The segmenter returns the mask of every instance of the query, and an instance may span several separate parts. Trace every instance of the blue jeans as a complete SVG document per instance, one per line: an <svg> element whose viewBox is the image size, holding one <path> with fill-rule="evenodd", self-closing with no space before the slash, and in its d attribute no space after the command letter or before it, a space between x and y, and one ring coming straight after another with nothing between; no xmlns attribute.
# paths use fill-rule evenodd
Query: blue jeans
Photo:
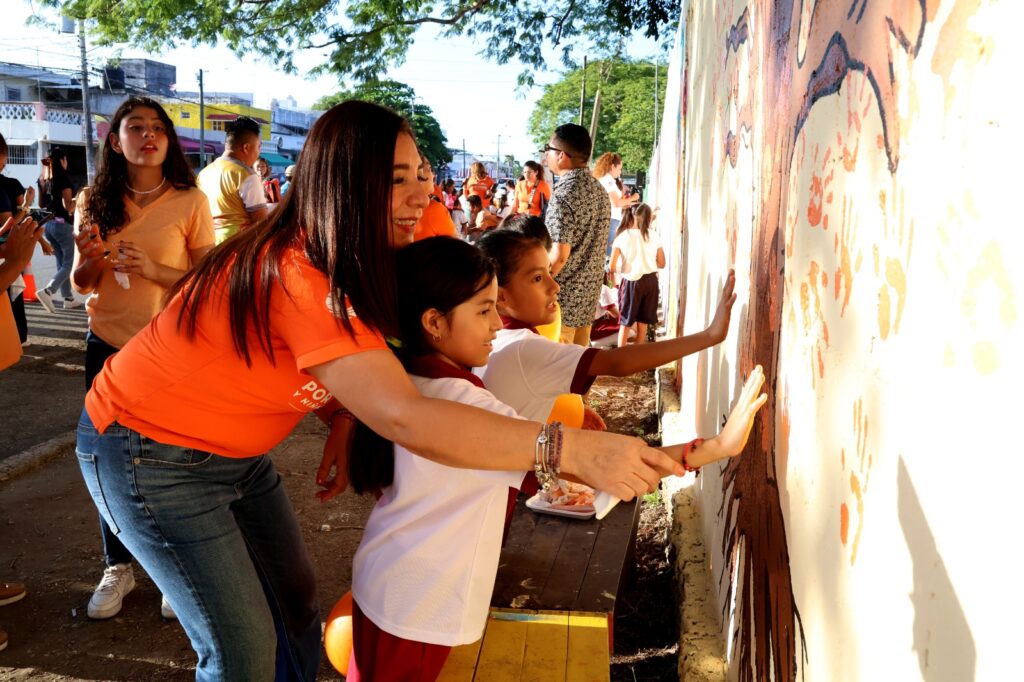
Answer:
<svg viewBox="0 0 1024 682"><path fill-rule="evenodd" d="M612 246L616 236L616 232L621 222L620 220L612 218L610 221L610 228L606 254L610 258L612 251Z"/></svg>
<svg viewBox="0 0 1024 682"><path fill-rule="evenodd" d="M59 290L64 299L72 299L72 291L70 280L75 250L74 234L73 225L61 219L55 219L46 223L43 234L53 247L57 263L57 271L45 289L53 294Z"/></svg>
<svg viewBox="0 0 1024 682"><path fill-rule="evenodd" d="M313 565L279 475L267 456L234 459L183 447L162 444L115 423L100 435L84 410L78 426L77 456L89 493L110 527L148 573L175 610L198 656L196 680L211 681L314 680L319 665L321 629Z"/></svg>

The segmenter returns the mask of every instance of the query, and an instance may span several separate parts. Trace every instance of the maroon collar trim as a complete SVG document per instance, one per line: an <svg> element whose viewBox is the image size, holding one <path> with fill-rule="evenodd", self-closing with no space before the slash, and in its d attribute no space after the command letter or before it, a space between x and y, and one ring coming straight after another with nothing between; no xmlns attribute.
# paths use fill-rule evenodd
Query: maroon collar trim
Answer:
<svg viewBox="0 0 1024 682"><path fill-rule="evenodd" d="M467 369L456 367L432 355L415 356L404 363L408 373L418 376L435 379L442 378L456 378L465 380L480 388L485 388L484 384L481 379Z"/></svg>
<svg viewBox="0 0 1024 682"><path fill-rule="evenodd" d="M535 327L510 316L500 315L500 318L503 324L503 328L509 330L522 329L526 329L534 333L539 335L539 331Z"/></svg>

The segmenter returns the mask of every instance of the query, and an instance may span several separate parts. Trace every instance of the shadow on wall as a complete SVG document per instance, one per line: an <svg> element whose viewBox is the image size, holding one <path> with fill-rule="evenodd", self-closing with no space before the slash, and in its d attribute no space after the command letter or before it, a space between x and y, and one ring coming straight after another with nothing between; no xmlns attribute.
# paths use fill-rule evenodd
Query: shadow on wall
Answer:
<svg viewBox="0 0 1024 682"><path fill-rule="evenodd" d="M928 682L966 682L974 680L977 654L970 628L935 542L902 457L900 457L898 467L898 512L900 524L912 559L914 588L910 596L915 612L913 631L914 639L913 648L917 652L922 679Z"/></svg>

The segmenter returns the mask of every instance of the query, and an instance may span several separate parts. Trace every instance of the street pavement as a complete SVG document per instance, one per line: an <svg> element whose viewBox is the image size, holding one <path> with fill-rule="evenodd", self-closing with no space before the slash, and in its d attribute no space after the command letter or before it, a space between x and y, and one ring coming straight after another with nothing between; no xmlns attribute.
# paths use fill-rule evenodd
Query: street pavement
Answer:
<svg viewBox="0 0 1024 682"><path fill-rule="evenodd" d="M84 368L85 336L87 329L87 316L83 308L65 311L59 307L56 313L48 313L38 302L26 303L29 332L28 342L23 348L24 355L18 364L0 373L0 427L4 436L0 441L0 465L6 459L74 432L83 403L85 391ZM56 270L56 260L51 256L46 256L37 250L32 262L37 288L44 286ZM34 455L46 455L37 451Z"/></svg>

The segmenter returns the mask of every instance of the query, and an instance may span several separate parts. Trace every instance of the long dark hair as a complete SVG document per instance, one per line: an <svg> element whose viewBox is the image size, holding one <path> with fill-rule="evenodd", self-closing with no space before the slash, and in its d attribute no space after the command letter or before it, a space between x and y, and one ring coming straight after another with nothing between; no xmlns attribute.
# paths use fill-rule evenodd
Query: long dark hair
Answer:
<svg viewBox="0 0 1024 682"><path fill-rule="evenodd" d="M653 214L652 210L646 203L640 203L623 210L623 217L619 226L616 231L616 237L629 229L635 228L639 230L644 241L649 241L649 232Z"/></svg>
<svg viewBox="0 0 1024 682"><path fill-rule="evenodd" d="M399 334L401 346L396 352L402 360L434 352L422 323L422 316L427 310L435 309L446 315L487 286L496 275L496 264L471 244L446 236L437 236L416 242L400 250L396 255ZM357 494L379 491L393 482L394 468L393 444L360 423L357 428L349 462L349 480Z"/></svg>
<svg viewBox="0 0 1024 682"><path fill-rule="evenodd" d="M186 159L174 127L173 123L159 102L147 97L130 96L121 103L111 119L110 132L98 155L97 173L84 208L84 218L87 223L97 227L102 238L116 233L125 227L127 220L125 205L125 196L128 177L128 164L123 154L116 152L110 142L110 135L117 136L124 118L137 108L149 108L155 112L165 127L168 144L167 153L162 166L163 175L169 184L177 189L185 189L197 186L195 175Z"/></svg>
<svg viewBox="0 0 1024 682"><path fill-rule="evenodd" d="M389 335L397 328L397 302L393 250L390 243L390 209L394 152L399 133L413 134L408 123L395 112L377 105L352 99L329 109L314 125L299 156L290 190L267 218L220 244L168 292L168 300L180 291L184 302L177 323L189 338L195 337L200 309L214 298L214 290L226 280L230 325L234 349L251 366L250 333L254 330L261 351L274 363L269 315L271 293L279 279L281 259L288 248L300 246L314 268L330 278L334 310L340 311L340 323L351 333L348 305L363 322Z"/></svg>

